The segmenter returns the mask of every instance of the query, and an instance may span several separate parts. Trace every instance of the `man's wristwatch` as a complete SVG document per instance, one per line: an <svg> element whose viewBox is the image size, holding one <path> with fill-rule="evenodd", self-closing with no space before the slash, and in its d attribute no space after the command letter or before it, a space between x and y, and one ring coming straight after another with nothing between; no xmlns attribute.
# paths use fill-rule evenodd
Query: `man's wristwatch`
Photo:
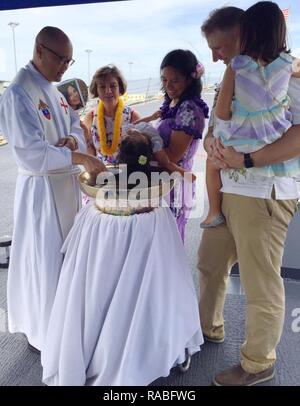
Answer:
<svg viewBox="0 0 300 406"><path fill-rule="evenodd" d="M250 153L244 153L244 164L245 168L250 168L254 167L254 164L252 159Z"/></svg>

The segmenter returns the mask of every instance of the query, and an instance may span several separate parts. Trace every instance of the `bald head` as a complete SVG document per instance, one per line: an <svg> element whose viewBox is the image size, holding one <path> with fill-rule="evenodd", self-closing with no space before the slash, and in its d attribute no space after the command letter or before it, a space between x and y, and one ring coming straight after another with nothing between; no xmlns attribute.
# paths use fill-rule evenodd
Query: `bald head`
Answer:
<svg viewBox="0 0 300 406"><path fill-rule="evenodd" d="M36 40L36 44L40 44L41 43L49 47L50 47L62 41L63 42L69 42L71 45L71 42L67 35L60 29L56 27L49 26L45 26L37 35Z"/></svg>
<svg viewBox="0 0 300 406"><path fill-rule="evenodd" d="M37 69L50 81L60 81L63 74L67 69L72 58L73 50L71 41L63 31L57 27L47 26L42 29L37 35L35 42L33 57L33 62Z"/></svg>

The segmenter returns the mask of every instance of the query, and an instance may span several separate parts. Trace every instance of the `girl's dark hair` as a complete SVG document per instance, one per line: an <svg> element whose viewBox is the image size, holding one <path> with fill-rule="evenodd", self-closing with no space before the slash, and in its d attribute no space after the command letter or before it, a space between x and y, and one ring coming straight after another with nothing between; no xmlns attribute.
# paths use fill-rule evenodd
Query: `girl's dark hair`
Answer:
<svg viewBox="0 0 300 406"><path fill-rule="evenodd" d="M111 75L115 77L118 81L119 86L120 94L123 95L125 94L127 87L127 83L122 73L115 65L111 64L102 67L97 70L94 75L92 79L92 81L90 85L90 92L93 97L98 97L97 85L99 81L100 78L104 78L108 75Z"/></svg>
<svg viewBox="0 0 300 406"><path fill-rule="evenodd" d="M250 56L255 59L260 59L266 63L270 63L279 56L280 52L291 52L287 49L286 38L286 25L284 16L281 10L277 4L269 1L263 1L255 4L245 11L241 18L241 54Z"/></svg>
<svg viewBox="0 0 300 406"><path fill-rule="evenodd" d="M151 172L150 166L150 162L153 154L151 144L148 140L144 135L139 136L133 135L127 135L121 142L119 150L119 154L118 159L119 163L126 163L128 176L132 173L138 171L146 173L149 176Z"/></svg>
<svg viewBox="0 0 300 406"><path fill-rule="evenodd" d="M179 102L189 99L195 96L200 96L202 89L201 78L193 78L192 75L196 70L197 65L198 61L196 57L191 51L187 50L178 49L170 52L165 56L160 66L160 71L168 66L171 67L184 77L191 80L190 83L181 96ZM171 101L165 90L162 88L164 95L166 100Z"/></svg>

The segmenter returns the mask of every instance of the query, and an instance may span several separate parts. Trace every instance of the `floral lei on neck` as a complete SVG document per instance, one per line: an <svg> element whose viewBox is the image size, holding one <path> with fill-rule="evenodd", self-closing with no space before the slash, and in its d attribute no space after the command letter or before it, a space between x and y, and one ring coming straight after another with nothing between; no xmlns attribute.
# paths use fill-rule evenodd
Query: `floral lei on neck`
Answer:
<svg viewBox="0 0 300 406"><path fill-rule="evenodd" d="M124 99L121 97L118 98L118 104L114 120L113 136L110 148L107 144L107 137L105 125L104 114L104 104L100 99L98 104L97 113L98 128L99 132L100 144L99 152L103 155L108 156L112 156L117 151L119 144L121 133L121 129L122 117L124 106Z"/></svg>

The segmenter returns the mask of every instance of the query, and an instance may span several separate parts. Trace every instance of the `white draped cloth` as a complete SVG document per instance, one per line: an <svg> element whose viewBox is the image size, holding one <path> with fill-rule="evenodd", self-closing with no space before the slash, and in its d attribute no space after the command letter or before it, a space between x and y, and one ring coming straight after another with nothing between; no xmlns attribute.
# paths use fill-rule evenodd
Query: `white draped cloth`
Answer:
<svg viewBox="0 0 300 406"><path fill-rule="evenodd" d="M182 242L177 227L176 222L169 208L158 208L151 212L129 216L115 216L102 213L90 203L78 213L73 226L62 248L65 257L49 324L45 346L42 350L43 380L47 385L121 385L146 385L163 376L168 376L171 368L186 359L185 348L191 355L200 350L203 340L200 324L197 298L193 281Z"/></svg>
<svg viewBox="0 0 300 406"><path fill-rule="evenodd" d="M21 70L14 81L1 97L0 108L0 126L11 147L19 169L15 192L13 241L8 276L8 320L10 333L21 332L25 334L32 345L40 349L44 340L51 309L54 298L63 257L60 251L64 239L71 227L80 205L80 194L75 173L77 168L72 166L71 151L64 147L60 148L55 146L59 139L72 134L78 139L80 150L85 151L84 139L78 116L68 107L66 101L56 88L37 71L31 62Z"/></svg>

